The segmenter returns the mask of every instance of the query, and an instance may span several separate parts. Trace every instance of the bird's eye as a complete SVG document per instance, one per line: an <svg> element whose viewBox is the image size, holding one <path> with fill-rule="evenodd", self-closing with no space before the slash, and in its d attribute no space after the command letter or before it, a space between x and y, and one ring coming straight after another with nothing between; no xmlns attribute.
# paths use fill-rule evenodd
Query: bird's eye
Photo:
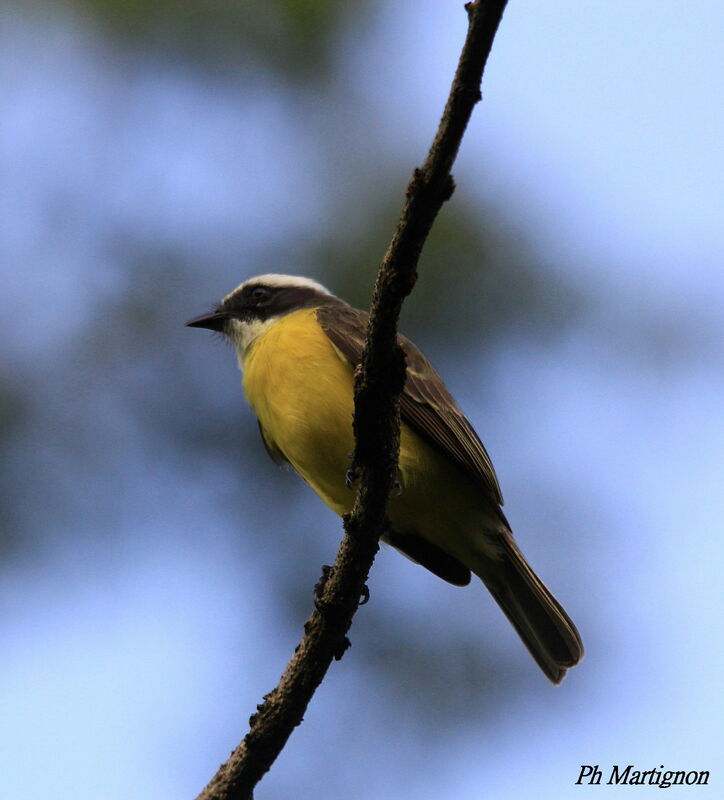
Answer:
<svg viewBox="0 0 724 800"><path fill-rule="evenodd" d="M264 287L255 287L250 294L250 298L254 301L258 303L263 301L269 298L270 293L268 289Z"/></svg>

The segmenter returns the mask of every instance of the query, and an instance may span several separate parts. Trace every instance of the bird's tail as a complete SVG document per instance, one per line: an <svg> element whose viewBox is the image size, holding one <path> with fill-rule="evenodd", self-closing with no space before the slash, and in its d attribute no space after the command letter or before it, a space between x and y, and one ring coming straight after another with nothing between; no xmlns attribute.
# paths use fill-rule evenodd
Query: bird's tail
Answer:
<svg viewBox="0 0 724 800"><path fill-rule="evenodd" d="M578 663L583 654L583 645L576 627L562 607L530 567L508 532L501 536L502 554L499 559L486 558L481 570L474 570L483 581L546 676L556 685L562 680L568 668Z"/></svg>

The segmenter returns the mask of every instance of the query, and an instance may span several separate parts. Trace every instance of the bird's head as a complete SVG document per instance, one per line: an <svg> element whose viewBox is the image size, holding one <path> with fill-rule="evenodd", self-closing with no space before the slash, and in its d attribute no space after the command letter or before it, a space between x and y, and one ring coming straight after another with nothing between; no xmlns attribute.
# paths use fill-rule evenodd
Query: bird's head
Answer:
<svg viewBox="0 0 724 800"><path fill-rule="evenodd" d="M323 286L310 278L279 274L264 274L247 279L225 296L212 312L190 319L186 326L204 328L221 333L230 339L236 350L241 363L251 343L281 316L301 308L318 306L335 297Z"/></svg>

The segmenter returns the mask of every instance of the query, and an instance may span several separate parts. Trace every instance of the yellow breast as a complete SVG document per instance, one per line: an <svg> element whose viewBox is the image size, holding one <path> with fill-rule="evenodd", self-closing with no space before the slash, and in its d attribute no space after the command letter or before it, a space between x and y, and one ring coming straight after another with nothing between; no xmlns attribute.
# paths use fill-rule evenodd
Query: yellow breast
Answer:
<svg viewBox="0 0 724 800"><path fill-rule="evenodd" d="M245 394L267 436L272 440L294 467L331 508L341 514L351 507L355 495L344 485L344 478L354 444L352 430L353 394L353 374L351 366L340 357L316 321L314 309L301 309L284 316L271 326L251 345L244 361L243 384Z"/></svg>

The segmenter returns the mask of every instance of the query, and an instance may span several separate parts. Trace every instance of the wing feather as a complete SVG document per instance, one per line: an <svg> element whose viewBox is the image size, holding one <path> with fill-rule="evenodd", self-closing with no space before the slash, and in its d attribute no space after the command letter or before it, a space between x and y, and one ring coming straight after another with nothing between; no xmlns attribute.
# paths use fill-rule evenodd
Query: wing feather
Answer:
<svg viewBox="0 0 724 800"><path fill-rule="evenodd" d="M401 401L401 415L404 421L444 452L499 504L504 502L491 460L475 431L455 402L442 380L419 349L407 338L399 333L398 340L407 359L407 378ZM361 361L368 318L368 314L340 302L317 308L316 316L321 328L341 354L356 368Z"/></svg>

